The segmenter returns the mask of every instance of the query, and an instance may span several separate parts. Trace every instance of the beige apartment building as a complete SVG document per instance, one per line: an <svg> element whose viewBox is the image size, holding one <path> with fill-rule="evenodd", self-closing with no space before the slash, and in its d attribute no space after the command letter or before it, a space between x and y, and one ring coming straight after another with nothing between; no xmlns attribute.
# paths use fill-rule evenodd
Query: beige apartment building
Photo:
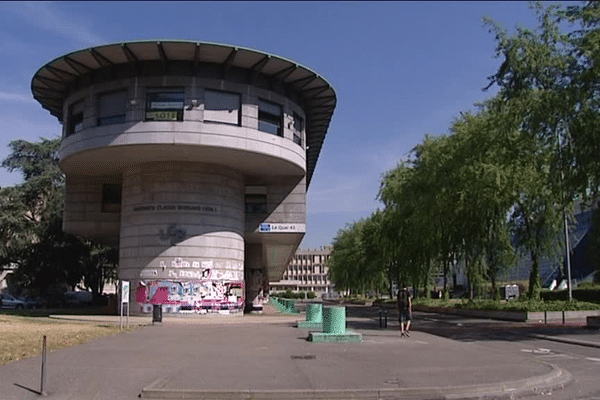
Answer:
<svg viewBox="0 0 600 400"><path fill-rule="evenodd" d="M150 313L155 305L163 304L163 312L239 314L272 282L281 279L306 230L306 195L336 103L336 95L331 85L317 73L292 61L260 51L228 45L180 40L176 41L140 41L110 44L71 52L43 65L32 78L32 91L35 99L64 125L58 163L66 176L66 193L63 228L66 232L119 247L119 279L131 282L131 312Z"/></svg>
<svg viewBox="0 0 600 400"><path fill-rule="evenodd" d="M314 249L298 250L294 255L283 275L282 279L276 282L269 282L270 293L281 291L285 291L289 289L295 292L303 291L307 292L311 291L316 293L318 297L333 295L334 291L334 286L328 277L328 268L325 263L329 259L331 252L331 246L326 246L319 249Z"/></svg>

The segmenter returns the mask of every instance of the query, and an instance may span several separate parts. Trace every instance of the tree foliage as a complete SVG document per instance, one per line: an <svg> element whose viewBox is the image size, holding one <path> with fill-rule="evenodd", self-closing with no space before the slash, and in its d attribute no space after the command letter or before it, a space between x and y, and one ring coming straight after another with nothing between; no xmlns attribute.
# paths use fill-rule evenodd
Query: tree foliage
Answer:
<svg viewBox="0 0 600 400"><path fill-rule="evenodd" d="M64 285L74 288L83 281L85 286L91 289L96 298L102 293L103 282L113 278L116 264L116 256L114 250L85 241L62 231L62 216L64 204L64 176L58 167L58 151L61 140L41 138L38 142L15 140L10 143L11 154L0 165L6 169L20 172L24 183L0 189L0 266L17 265L12 280L20 289L39 294L45 294L54 287Z"/></svg>
<svg viewBox="0 0 600 400"><path fill-rule="evenodd" d="M428 136L413 149L409 158L383 176L378 197L384 203L384 210L338 234L339 245L348 239L350 253L354 255L352 269L359 270L384 252L386 261L375 264L397 281L409 280L426 288L432 277L441 273L444 278L444 289L451 269L461 265L469 281L471 297L483 280L490 280L494 288L497 273L515 264L518 255L526 255L532 259L529 297L537 299L540 291L539 258L556 256L565 250L562 235L565 219L570 217L574 202L597 197L600 186L600 160L596 153L600 145L600 86L597 78L600 72L600 2L587 2L568 6L531 4L539 23L535 29L518 26L514 35L489 18L484 21L496 38L496 56L503 59L499 70L489 78L489 87L496 85L499 89L496 95L478 105L477 111L461 114L450 126L448 135ZM381 241L375 246L358 248L366 242L348 231L360 231L371 224L379 227ZM331 259L336 259L340 246L334 246ZM366 270L375 271L372 264Z"/></svg>

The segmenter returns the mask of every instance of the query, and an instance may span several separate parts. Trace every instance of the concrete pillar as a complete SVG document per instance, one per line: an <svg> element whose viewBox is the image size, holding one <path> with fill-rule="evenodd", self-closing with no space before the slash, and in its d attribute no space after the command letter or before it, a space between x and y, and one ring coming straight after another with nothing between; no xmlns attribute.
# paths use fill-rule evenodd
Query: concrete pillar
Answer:
<svg viewBox="0 0 600 400"><path fill-rule="evenodd" d="M142 312L148 308L148 304L171 304L165 312L191 311L218 312L240 311L244 301L243 287L244 283L244 183L240 174L219 166L187 162L156 162L140 164L127 168L123 174L120 249L119 279L137 280L137 286L132 288Z"/></svg>

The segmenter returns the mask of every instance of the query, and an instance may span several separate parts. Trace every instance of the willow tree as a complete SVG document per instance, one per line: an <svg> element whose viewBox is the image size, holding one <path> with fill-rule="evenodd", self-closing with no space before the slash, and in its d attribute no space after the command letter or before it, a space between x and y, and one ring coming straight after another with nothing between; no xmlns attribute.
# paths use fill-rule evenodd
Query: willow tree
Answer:
<svg viewBox="0 0 600 400"><path fill-rule="evenodd" d="M505 29L491 20L487 21L497 40L496 55L503 58L502 66L490 79L490 86L497 85L499 90L495 107L503 109L503 115L522 136L535 143L538 150L536 157L538 164L520 165L534 174L523 179L533 184L530 197L522 196L515 219L521 223L523 232L529 230L529 237L536 231L536 225L543 226L546 233L555 225L556 219L568 217L574 199L596 198L600 185L600 164L596 149L600 144L600 132L597 127L600 123L600 93L597 78L600 72L600 5L596 1L565 6L555 5L544 7L539 3L533 4L539 25L534 29L520 27L510 36ZM539 286L532 275L532 283L535 290ZM532 241L527 247L533 248L539 245ZM555 230L555 238L560 237Z"/></svg>

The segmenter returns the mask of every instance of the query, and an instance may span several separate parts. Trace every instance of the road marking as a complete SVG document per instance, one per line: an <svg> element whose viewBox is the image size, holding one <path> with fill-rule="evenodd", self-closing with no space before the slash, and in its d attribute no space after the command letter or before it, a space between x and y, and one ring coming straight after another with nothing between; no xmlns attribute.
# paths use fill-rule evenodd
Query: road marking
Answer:
<svg viewBox="0 0 600 400"><path fill-rule="evenodd" d="M539 348L535 350L533 350L533 353L538 354L546 354L552 352L550 351L552 350L543 348Z"/></svg>
<svg viewBox="0 0 600 400"><path fill-rule="evenodd" d="M600 358L594 358L588 357L585 359L591 361L596 362L600 362Z"/></svg>
<svg viewBox="0 0 600 400"><path fill-rule="evenodd" d="M572 359L577 359L577 357L575 357L565 354L549 354L545 355L541 355L537 358L549 359L553 358Z"/></svg>

